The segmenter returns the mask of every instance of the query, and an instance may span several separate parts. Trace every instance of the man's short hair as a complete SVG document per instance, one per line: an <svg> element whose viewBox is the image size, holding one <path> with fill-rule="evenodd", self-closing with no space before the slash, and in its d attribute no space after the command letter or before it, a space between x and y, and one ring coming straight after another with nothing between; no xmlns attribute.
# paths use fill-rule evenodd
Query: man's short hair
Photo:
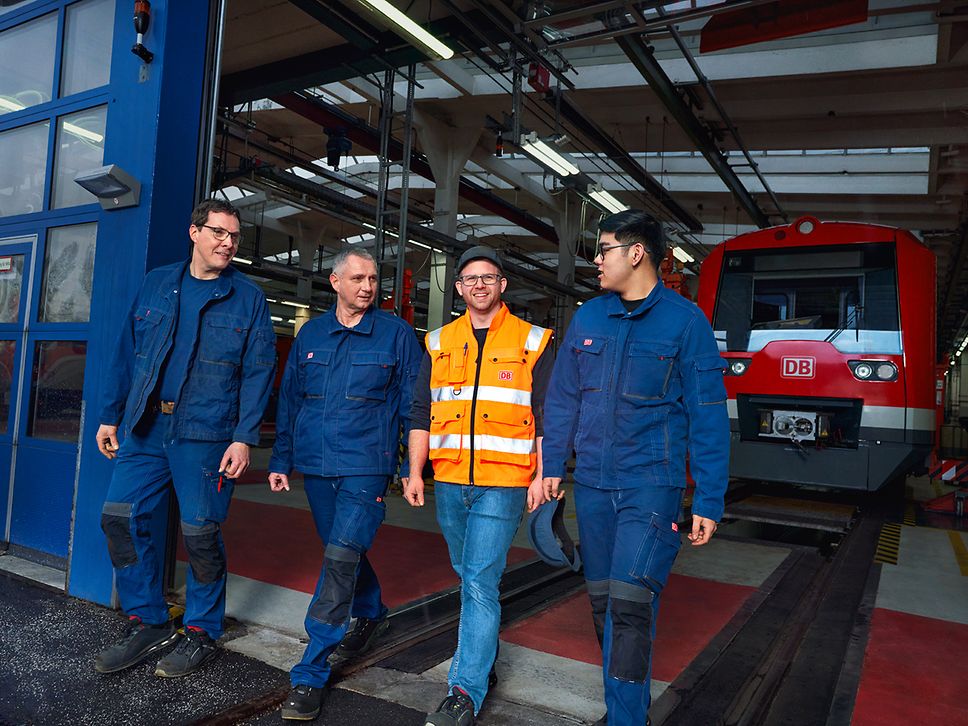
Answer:
<svg viewBox="0 0 968 726"><path fill-rule="evenodd" d="M332 271L333 274L340 274L347 260L351 256L355 256L364 260L371 262L376 266L376 261L371 252L364 248L360 247L344 247L336 254L333 260Z"/></svg>
<svg viewBox="0 0 968 726"><path fill-rule="evenodd" d="M197 205L192 212L191 217L191 224L200 229L204 225L206 224L210 213L222 213L234 216L241 224L240 214L238 210L228 201L221 199L210 198L204 200Z"/></svg>
<svg viewBox="0 0 968 726"><path fill-rule="evenodd" d="M667 246L660 223L649 214L641 210L629 209L603 218L599 223L599 232L614 233L617 242L624 244L642 244L657 271L666 255Z"/></svg>

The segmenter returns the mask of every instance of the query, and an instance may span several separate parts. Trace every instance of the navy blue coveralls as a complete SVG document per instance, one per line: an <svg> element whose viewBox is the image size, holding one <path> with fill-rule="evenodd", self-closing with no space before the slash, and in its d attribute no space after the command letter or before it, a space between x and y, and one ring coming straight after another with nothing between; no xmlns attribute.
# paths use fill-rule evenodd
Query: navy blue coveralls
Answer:
<svg viewBox="0 0 968 726"><path fill-rule="evenodd" d="M546 477L564 477L566 463L573 449L576 455L575 494L582 556L597 636L603 648L603 674L609 723L636 726L645 725L650 699L651 654L660 595L681 545L677 522L686 480L685 459L688 448L690 469L696 484L692 513L717 521L721 518L728 475L729 431L722 363L712 331L699 308L660 284L631 312L614 292L589 301L577 311L559 350L546 399L543 471Z"/></svg>
<svg viewBox="0 0 968 726"><path fill-rule="evenodd" d="M327 659L345 635L351 617L377 619L386 614L377 577L366 556L385 514L384 498L391 477L398 471L401 443L409 436L411 399L421 353L412 327L398 318L375 308L368 309L356 326L349 328L339 323L334 309L302 326L290 352L279 393L276 439L268 471L288 475L294 468L302 472L317 531L325 547L324 563L304 623L310 639L301 661L290 671L292 685L324 686L330 675ZM408 462L404 455L401 476L407 476Z"/></svg>
<svg viewBox="0 0 968 726"><path fill-rule="evenodd" d="M111 365L105 370L100 424L119 426L123 438L100 520L116 575L117 590L123 610L149 624L161 624L169 620L160 566L149 530L151 516L172 480L181 515L181 526L189 562L184 623L204 630L215 640L222 634L225 603L226 559L219 526L226 519L234 482L218 474L222 456L231 442L258 445L260 423L269 396L275 368L275 338L264 293L244 275L229 267L213 282L189 278L187 261L149 271L122 329ZM175 401L172 414L160 413L160 401Z"/></svg>

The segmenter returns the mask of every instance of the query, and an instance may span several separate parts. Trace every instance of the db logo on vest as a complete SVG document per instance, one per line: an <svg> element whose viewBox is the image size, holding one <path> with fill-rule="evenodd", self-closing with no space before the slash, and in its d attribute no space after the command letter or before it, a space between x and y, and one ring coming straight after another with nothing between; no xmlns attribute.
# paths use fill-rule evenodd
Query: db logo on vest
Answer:
<svg viewBox="0 0 968 726"><path fill-rule="evenodd" d="M782 377L793 378L815 378L815 366L816 360L812 357L783 357L781 364L782 365L781 372Z"/></svg>
<svg viewBox="0 0 968 726"><path fill-rule="evenodd" d="M513 379L513 375L512 371L507 370L499 371L499 380L504 381L510 381Z"/></svg>

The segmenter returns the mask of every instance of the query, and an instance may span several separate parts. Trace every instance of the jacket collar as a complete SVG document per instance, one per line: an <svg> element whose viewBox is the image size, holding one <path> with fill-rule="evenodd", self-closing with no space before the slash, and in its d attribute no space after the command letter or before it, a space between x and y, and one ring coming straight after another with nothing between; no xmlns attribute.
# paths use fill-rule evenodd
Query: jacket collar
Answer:
<svg viewBox="0 0 968 726"><path fill-rule="evenodd" d="M644 299L636 309L631 312L627 310L620 296L616 293L609 293L606 302L606 314L611 317L620 317L624 316L633 317L640 317L650 310L664 295L666 288L660 279L648 296Z"/></svg>
<svg viewBox="0 0 968 726"><path fill-rule="evenodd" d="M170 297L175 291L181 287L183 277L189 273L190 258L180 264L172 267L170 273L165 279L163 287L165 297ZM218 276L212 298L223 298L227 296L233 287L236 270L230 265Z"/></svg>
<svg viewBox="0 0 968 726"><path fill-rule="evenodd" d="M489 325L488 330L496 330L500 328L506 318L510 313L506 304L502 300L500 308L492 320ZM464 327L466 334L473 338L473 326L470 317L469 312L465 312L458 320L457 322Z"/></svg>
<svg viewBox="0 0 968 726"><path fill-rule="evenodd" d="M336 305L334 304L327 312L324 318L327 326L327 332L331 334L346 331L359 334L368 335L372 333L374 317L374 308L372 305L366 310L361 319L353 328L347 328L341 324L336 315Z"/></svg>

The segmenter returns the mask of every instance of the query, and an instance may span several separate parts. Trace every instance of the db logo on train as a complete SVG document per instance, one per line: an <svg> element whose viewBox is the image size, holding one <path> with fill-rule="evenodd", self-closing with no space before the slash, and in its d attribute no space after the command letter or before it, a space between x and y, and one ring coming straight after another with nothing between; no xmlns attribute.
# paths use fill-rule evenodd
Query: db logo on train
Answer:
<svg viewBox="0 0 968 726"><path fill-rule="evenodd" d="M793 378L815 378L815 365L816 361L814 357L783 357L781 363L781 373L782 377Z"/></svg>

